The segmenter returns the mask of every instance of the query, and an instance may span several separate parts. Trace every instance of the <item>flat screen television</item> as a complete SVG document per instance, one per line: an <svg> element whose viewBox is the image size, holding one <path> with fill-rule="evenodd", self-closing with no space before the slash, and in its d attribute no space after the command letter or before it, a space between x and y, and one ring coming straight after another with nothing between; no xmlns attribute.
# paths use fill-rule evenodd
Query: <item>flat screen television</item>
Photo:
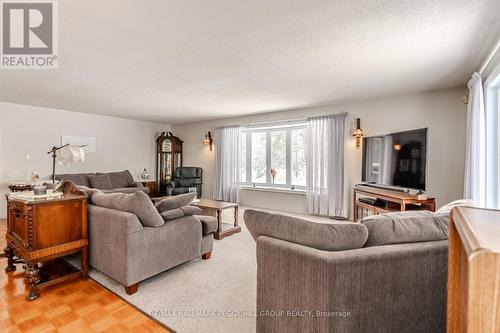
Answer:
<svg viewBox="0 0 500 333"><path fill-rule="evenodd" d="M363 154L362 181L368 183L391 187L395 187L407 189L426 190L427 138L427 128L419 129L383 135L367 137L363 138Z"/></svg>

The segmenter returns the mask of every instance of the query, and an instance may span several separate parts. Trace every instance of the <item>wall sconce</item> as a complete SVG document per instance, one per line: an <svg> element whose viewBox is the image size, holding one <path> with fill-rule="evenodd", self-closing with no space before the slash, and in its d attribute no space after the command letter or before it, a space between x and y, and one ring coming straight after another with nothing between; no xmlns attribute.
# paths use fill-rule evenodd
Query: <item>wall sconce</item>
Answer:
<svg viewBox="0 0 500 333"><path fill-rule="evenodd" d="M208 131L208 132L205 136L204 141L203 139L202 144L209 145L210 152L211 150L212 152L213 139L212 139L210 131Z"/></svg>
<svg viewBox="0 0 500 333"><path fill-rule="evenodd" d="M358 149L361 143L361 139L363 136L363 131L360 127L360 118L356 118L357 125L356 129L353 133L352 135L356 138L356 146Z"/></svg>

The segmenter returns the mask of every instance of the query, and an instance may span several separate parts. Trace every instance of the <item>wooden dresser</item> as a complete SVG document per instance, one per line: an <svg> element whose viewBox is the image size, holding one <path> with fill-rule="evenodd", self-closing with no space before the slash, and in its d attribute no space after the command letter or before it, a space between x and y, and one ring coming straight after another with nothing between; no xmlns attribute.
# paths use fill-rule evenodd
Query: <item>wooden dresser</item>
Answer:
<svg viewBox="0 0 500 333"><path fill-rule="evenodd" d="M25 279L29 286L29 293L26 300L33 300L39 297L38 286L49 285L72 278L81 277L87 278L88 272L88 241L87 218L87 199L84 193L75 190L73 186L67 186L65 192L62 197L55 199L37 199L28 201L17 198L8 194L7 199L8 212L5 254L8 260L7 272L16 270L15 263L25 262ZM81 271L70 270L70 275L55 274L56 278L51 280L43 274L44 267L49 267L50 260L81 251Z"/></svg>
<svg viewBox="0 0 500 333"><path fill-rule="evenodd" d="M500 333L500 211L466 207L460 207L453 210L449 230L448 283L447 318L447 333Z"/></svg>

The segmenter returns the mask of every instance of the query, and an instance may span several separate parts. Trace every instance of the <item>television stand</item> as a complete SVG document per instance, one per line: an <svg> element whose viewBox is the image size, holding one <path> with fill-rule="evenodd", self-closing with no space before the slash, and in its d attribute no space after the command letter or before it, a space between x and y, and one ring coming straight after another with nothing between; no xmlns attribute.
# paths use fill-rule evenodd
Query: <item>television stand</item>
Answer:
<svg viewBox="0 0 500 333"><path fill-rule="evenodd" d="M357 185L354 187L353 200L353 204L354 210L353 219L355 222L364 217L371 215L376 215L391 212L413 210L424 210L435 211L435 198L428 197L422 198L421 196L377 187L362 185ZM385 206L381 206L377 203L373 204L368 203L367 200L359 200L360 197L365 197L376 199L376 202L385 202Z"/></svg>

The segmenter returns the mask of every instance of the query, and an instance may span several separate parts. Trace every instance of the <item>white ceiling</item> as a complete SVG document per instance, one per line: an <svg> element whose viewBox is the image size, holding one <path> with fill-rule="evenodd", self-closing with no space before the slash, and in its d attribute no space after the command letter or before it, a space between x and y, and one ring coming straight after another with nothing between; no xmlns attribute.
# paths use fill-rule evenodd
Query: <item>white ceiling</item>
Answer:
<svg viewBox="0 0 500 333"><path fill-rule="evenodd" d="M465 85L469 77L480 65L500 34L500 1L496 0L258 0L151 0L147 1L127 0L59 0L59 70L0 70L0 100L10 102L68 110L174 123L263 112L406 93L432 90Z"/></svg>

